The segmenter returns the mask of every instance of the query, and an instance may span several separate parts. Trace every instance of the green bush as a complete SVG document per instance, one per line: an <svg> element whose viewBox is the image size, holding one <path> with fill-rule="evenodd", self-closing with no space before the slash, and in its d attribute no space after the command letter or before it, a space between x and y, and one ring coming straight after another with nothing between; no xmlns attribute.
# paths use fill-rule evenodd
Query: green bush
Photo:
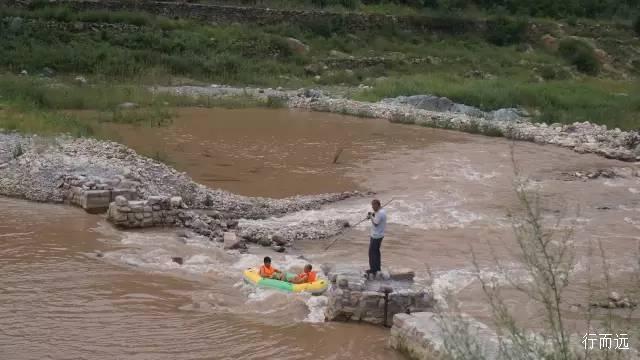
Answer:
<svg viewBox="0 0 640 360"><path fill-rule="evenodd" d="M583 73L591 75L596 75L600 72L601 66L600 62L598 60L593 48L586 42L576 39L566 39L559 42L559 54L578 69L577 70Z"/></svg>
<svg viewBox="0 0 640 360"><path fill-rule="evenodd" d="M571 73L565 69L561 67L554 65L547 65L540 68L539 71L540 76L545 80L566 80L571 78Z"/></svg>
<svg viewBox="0 0 640 360"><path fill-rule="evenodd" d="M634 29L637 35L640 36L640 15L638 15L635 20L634 23Z"/></svg>
<svg viewBox="0 0 640 360"><path fill-rule="evenodd" d="M510 18L501 16L487 21L487 31L486 36L488 41L493 44L500 46L505 46L519 43L523 41L525 37L527 24L524 20L516 19L515 20Z"/></svg>

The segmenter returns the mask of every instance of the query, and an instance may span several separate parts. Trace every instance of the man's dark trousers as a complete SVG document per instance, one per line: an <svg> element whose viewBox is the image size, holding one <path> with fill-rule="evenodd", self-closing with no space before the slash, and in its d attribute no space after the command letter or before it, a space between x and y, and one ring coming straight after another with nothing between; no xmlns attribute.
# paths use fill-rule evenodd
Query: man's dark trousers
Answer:
<svg viewBox="0 0 640 360"><path fill-rule="evenodd" d="M380 249L383 237L377 239L372 237L370 238L369 255L369 263L370 271L373 273L379 272L381 269L381 256Z"/></svg>

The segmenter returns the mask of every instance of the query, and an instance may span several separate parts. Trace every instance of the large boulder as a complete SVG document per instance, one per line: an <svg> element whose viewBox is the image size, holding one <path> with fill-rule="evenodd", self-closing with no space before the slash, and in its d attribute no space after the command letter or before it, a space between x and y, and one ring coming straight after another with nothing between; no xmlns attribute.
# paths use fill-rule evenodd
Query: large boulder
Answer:
<svg viewBox="0 0 640 360"><path fill-rule="evenodd" d="M432 95L415 95L411 96L401 96L394 98L381 100L384 102L395 104L401 104L410 105L417 108L432 111L442 112L446 112L450 111L455 104L453 101L445 97L440 97Z"/></svg>
<svg viewBox="0 0 640 360"><path fill-rule="evenodd" d="M449 359L445 340L450 344L465 344L474 343L479 359L498 359L500 355L498 337L496 333L485 325L469 317L464 316L458 317L444 314L440 315L430 312L420 312L411 314L396 314L393 319L393 324L389 343L391 347L408 355L410 359L425 360Z"/></svg>
<svg viewBox="0 0 640 360"><path fill-rule="evenodd" d="M309 50L309 46L297 39L289 37L285 39L287 45L290 49L293 52L297 54L305 54L310 51Z"/></svg>
<svg viewBox="0 0 640 360"><path fill-rule="evenodd" d="M520 109L512 108L505 108L489 112L486 117L491 120L512 122L522 120L523 118L528 116L528 114Z"/></svg>
<svg viewBox="0 0 640 360"><path fill-rule="evenodd" d="M287 245L287 241L282 236L278 235L274 235L271 237L271 241L276 245L281 246Z"/></svg>
<svg viewBox="0 0 640 360"><path fill-rule="evenodd" d="M334 49L329 52L329 55L334 58L345 59L353 58L354 57L350 55L340 51Z"/></svg>
<svg viewBox="0 0 640 360"><path fill-rule="evenodd" d="M555 37L549 34L545 34L540 39L542 44L547 50L556 51L558 48L558 39Z"/></svg>

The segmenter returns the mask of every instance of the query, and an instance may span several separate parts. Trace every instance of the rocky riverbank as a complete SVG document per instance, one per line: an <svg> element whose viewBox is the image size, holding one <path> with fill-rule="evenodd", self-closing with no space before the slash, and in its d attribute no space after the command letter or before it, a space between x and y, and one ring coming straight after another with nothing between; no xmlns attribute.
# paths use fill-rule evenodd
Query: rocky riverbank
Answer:
<svg viewBox="0 0 640 360"><path fill-rule="evenodd" d="M262 219L315 208L360 194L356 192L302 196L279 199L240 196L218 189L211 189L195 182L187 175L157 161L140 155L126 146L113 142L63 136L49 138L0 132L0 195L44 202L65 202L74 204L89 210L88 201L100 202L104 210L119 196L124 197L120 201L135 200L157 202L157 197L169 198L180 197L180 208L213 212L219 215L190 213L182 214L183 218L179 225L193 228L214 238L221 238L220 226L214 221L217 216L231 221L235 219ZM250 224L244 229L249 241L257 242L262 238L271 240L274 235L283 235L286 243L302 237L309 238L327 237L336 234L344 225L317 224L312 232L305 227L291 227L283 232L280 226L264 224L258 230ZM141 211L142 219L132 218L133 227L140 227L145 218ZM210 223L216 224L211 231L204 231ZM163 225L175 224L176 221L163 221ZM127 223L121 221L118 225L126 227ZM207 218L200 222L199 216ZM259 232L261 236L251 235ZM122 221L122 214L117 214Z"/></svg>
<svg viewBox="0 0 640 360"><path fill-rule="evenodd" d="M381 118L394 122L475 133L492 136L502 136L510 139L534 142L540 144L550 144L568 148L580 153L592 153L609 158L627 161L640 161L640 134L636 131L623 131L587 122L568 124L550 124L532 122L527 113L520 109L502 109L486 112L474 107L455 103L448 99L429 95L421 95L388 99L373 103L353 100L338 96L330 95L318 90L306 89L293 90L246 88L237 88L214 85L210 87L187 86L173 87L156 87L152 89L157 92L167 92L198 97L209 97L246 95L264 99L277 98L291 108L299 108L317 111L339 113L363 117Z"/></svg>

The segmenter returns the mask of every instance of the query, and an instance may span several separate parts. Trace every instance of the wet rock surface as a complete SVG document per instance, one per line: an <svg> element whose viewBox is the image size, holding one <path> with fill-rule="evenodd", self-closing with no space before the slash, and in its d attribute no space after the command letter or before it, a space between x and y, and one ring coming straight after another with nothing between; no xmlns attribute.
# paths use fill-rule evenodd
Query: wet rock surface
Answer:
<svg viewBox="0 0 640 360"><path fill-rule="evenodd" d="M442 323L447 322L454 327L456 322L461 323L458 319L450 318L445 315L440 316L432 312L420 312L411 314L398 314L394 316L391 330L389 343L390 347L404 353L411 359L419 360L434 359L449 359L446 353L445 340L455 343L456 339L446 338L448 334L443 329ZM498 337L495 332L483 324L470 318L464 318L464 327L460 325L460 330L464 329L471 337L465 338L463 344L472 340L478 358L487 359L498 359L500 351ZM465 334L461 332L459 336L464 338Z"/></svg>
<svg viewBox="0 0 640 360"><path fill-rule="evenodd" d="M619 293L613 290L607 297L606 301L596 302L589 304L594 307L609 309L626 308L630 309L631 308L635 308L638 304L627 296L623 296Z"/></svg>
<svg viewBox="0 0 640 360"><path fill-rule="evenodd" d="M327 220L313 221L283 222L268 220L243 220L239 225L239 236L252 243L256 243L265 246L269 246L273 245L280 246L289 245L297 240L308 239L322 239L331 237L342 232L345 228L346 221L342 220Z"/></svg>
<svg viewBox="0 0 640 360"><path fill-rule="evenodd" d="M327 293L328 305L325 311L325 318L330 321L356 321L388 326L395 314L426 311L434 307L435 301L431 294L413 283L413 271L409 269L383 270L374 277L365 278L364 271L346 266L341 266L336 268L327 268L323 269L331 281L331 287ZM394 274L393 279L390 274Z"/></svg>

